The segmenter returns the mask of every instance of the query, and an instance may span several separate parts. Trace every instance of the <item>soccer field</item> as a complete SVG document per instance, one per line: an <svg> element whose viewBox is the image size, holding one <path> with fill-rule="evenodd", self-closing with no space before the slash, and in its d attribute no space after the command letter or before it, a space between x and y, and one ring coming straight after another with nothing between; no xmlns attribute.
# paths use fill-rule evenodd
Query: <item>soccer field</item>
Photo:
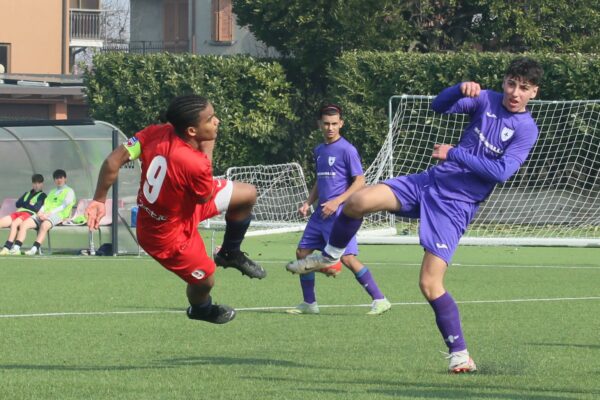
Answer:
<svg viewBox="0 0 600 400"><path fill-rule="evenodd" d="M600 249L481 247L461 247L446 278L447 288L459 303L467 342L480 371L472 375L447 375L444 344L435 325L433 313L418 291L418 276L422 249L417 246L361 246L361 256L394 306L388 313L378 317L366 316L370 300L347 269L336 279L317 276L317 293L322 315L287 315L284 310L302 301L297 277L285 272L284 264L293 257L298 234L248 238L244 249L265 266L269 275L262 281L251 280L232 269L218 269L213 300L238 308L237 319L221 327L187 319L183 312L186 306L185 284L148 257L0 257L0 330L0 399L419 399L600 399Z"/></svg>

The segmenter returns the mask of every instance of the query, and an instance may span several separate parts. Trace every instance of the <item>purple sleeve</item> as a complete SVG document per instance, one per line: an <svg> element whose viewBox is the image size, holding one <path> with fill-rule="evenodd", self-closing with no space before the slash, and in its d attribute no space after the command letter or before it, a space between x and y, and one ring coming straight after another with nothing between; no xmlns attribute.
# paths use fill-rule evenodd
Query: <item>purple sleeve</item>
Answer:
<svg viewBox="0 0 600 400"><path fill-rule="evenodd" d="M453 148L448 153L448 160L456 162L462 166L472 171L485 180L497 183L502 183L506 181L517 172L520 167L525 161L537 139L538 131L536 125L528 125L515 132L515 137L502 156L495 160L491 159L477 157L460 148Z"/></svg>
<svg viewBox="0 0 600 400"><path fill-rule="evenodd" d="M346 161L348 165L351 177L359 176L364 174L362 166L361 159L356 148L352 147L350 151L346 152Z"/></svg>
<svg viewBox="0 0 600 400"><path fill-rule="evenodd" d="M470 114L478 108L478 103L477 98L464 97L460 89L462 82L451 87L444 89L432 102L431 106L433 110L439 113L443 113L452 114L456 113L465 114Z"/></svg>

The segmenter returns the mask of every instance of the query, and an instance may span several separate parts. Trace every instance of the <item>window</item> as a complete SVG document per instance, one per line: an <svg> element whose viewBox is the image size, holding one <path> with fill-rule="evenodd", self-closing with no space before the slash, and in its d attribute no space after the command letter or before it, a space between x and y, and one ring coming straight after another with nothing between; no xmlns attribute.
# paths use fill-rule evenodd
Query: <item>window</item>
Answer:
<svg viewBox="0 0 600 400"><path fill-rule="evenodd" d="M10 44L8 44L0 43L0 73L9 73L10 71L10 62L9 64L10 58Z"/></svg>
<svg viewBox="0 0 600 400"><path fill-rule="evenodd" d="M95 10L100 9L100 0L70 0L70 8L73 9L88 9Z"/></svg>
<svg viewBox="0 0 600 400"><path fill-rule="evenodd" d="M233 42L233 29L232 6L231 0L212 0L212 40L215 42Z"/></svg>

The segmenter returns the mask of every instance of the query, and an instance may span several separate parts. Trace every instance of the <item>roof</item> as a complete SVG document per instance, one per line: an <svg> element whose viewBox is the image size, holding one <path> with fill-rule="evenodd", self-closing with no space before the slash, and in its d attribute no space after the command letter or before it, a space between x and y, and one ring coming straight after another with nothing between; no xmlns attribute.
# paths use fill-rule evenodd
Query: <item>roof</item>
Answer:
<svg viewBox="0 0 600 400"><path fill-rule="evenodd" d="M84 90L83 80L81 76L69 75L51 75L29 74L0 74L0 100L21 99L38 99L42 100L55 99L69 99L75 102L84 102L86 96Z"/></svg>

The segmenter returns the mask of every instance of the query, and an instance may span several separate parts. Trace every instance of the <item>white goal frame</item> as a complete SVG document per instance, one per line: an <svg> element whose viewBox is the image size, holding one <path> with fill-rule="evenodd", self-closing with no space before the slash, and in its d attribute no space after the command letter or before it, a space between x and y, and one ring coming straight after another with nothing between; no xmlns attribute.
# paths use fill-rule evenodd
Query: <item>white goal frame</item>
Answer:
<svg viewBox="0 0 600 400"><path fill-rule="evenodd" d="M257 201L253 209L251 227L245 236L257 236L261 235L303 231L308 219L301 216L298 210L309 194L304 174L300 165L294 161L290 163L234 167L228 168L224 176L215 176L215 180L219 178L253 184L257 190ZM224 213L209 220L201 222L201 226L207 228L223 228L225 224Z"/></svg>
<svg viewBox="0 0 600 400"><path fill-rule="evenodd" d="M477 215L460 243L476 245L561 246L600 247L600 181L598 169L600 165L600 100L582 100L578 101L532 101L528 104L540 130L538 141L528 159L517 174L504 184L498 185L488 199L481 205ZM368 185L391 177L419 172L433 165L435 161L429 156L434 143L456 143L468 121L468 115L434 113L429 107L433 97L404 95L390 97L388 134L380 152L365 174ZM403 244L418 243L418 222L386 213L379 213L366 219L358 237L360 243ZM393 232L393 236L376 232L382 228L386 233Z"/></svg>

